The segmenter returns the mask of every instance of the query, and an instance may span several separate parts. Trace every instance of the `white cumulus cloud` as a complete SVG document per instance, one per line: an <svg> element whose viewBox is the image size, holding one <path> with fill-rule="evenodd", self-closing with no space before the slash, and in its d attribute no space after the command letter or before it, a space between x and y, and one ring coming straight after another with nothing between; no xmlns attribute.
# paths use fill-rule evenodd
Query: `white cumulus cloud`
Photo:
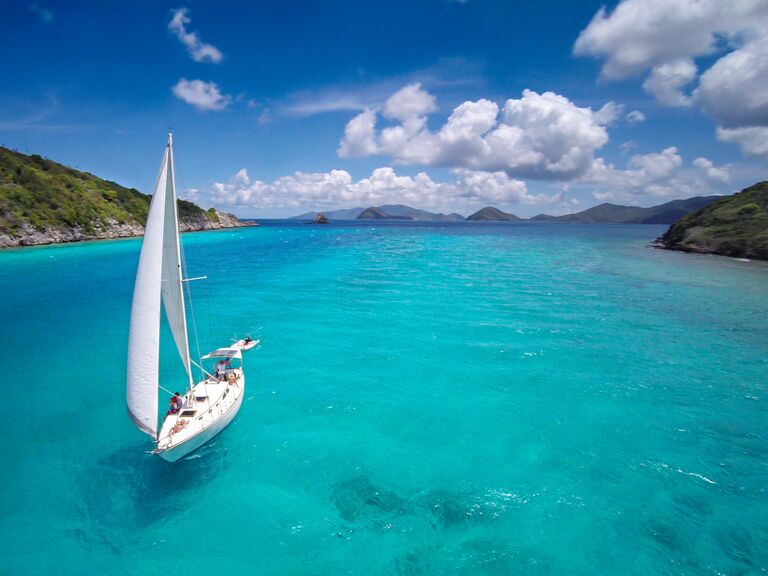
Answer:
<svg viewBox="0 0 768 576"><path fill-rule="evenodd" d="M426 209L449 211L468 209L484 204L511 205L516 204L543 205L557 203L563 195L530 194L524 181L511 178L504 172L483 172L464 169L452 170L454 180L447 182L434 181L426 172L420 172L414 176L397 174L393 167L385 166L373 170L370 176L355 181L345 169L314 173L296 172L269 182L251 179L246 169L242 169L226 182L216 182L207 190L196 190L189 198L222 206L236 206L267 211L308 207L325 210L341 207L377 205L392 203L403 203Z"/></svg>
<svg viewBox="0 0 768 576"><path fill-rule="evenodd" d="M223 57L221 51L211 44L203 43L196 32L188 32L186 26L191 22L186 8L181 8L173 11L171 20L168 26L169 30L173 32L186 48L192 58L197 62L207 62L218 63L222 61Z"/></svg>
<svg viewBox="0 0 768 576"><path fill-rule="evenodd" d="M691 59L680 59L655 66L643 84L644 89L661 103L668 106L677 107L687 107L691 105L691 97L682 93L682 88L689 84L695 79L697 72L696 64Z"/></svg>
<svg viewBox="0 0 768 576"><path fill-rule="evenodd" d="M630 158L627 168L620 169L598 158L590 170L580 181L583 184L597 186L592 196L599 200L615 199L627 202L636 202L648 197L655 197L669 199L725 193L730 193L730 174L727 166L716 166L708 159L701 157L694 160L690 165L686 166L676 147L669 147L659 152L635 155Z"/></svg>
<svg viewBox="0 0 768 576"><path fill-rule="evenodd" d="M588 26L580 34L574 46L574 54L598 57L606 59L601 72L607 79L619 79L643 72L656 66L677 60L708 55L718 51L720 39L763 27L768 15L768 3L762 0L622 0L611 13L604 7L597 12Z"/></svg>
<svg viewBox="0 0 768 576"><path fill-rule="evenodd" d="M634 110L627 113L626 118L628 122L633 123L639 123L645 121L646 117L640 110Z"/></svg>
<svg viewBox="0 0 768 576"><path fill-rule="evenodd" d="M693 161L693 165L701 171L708 178L716 182L729 183L731 179L729 170L727 166L719 167L715 166L711 160L703 157L698 157Z"/></svg>
<svg viewBox="0 0 768 576"><path fill-rule="evenodd" d="M222 110L228 107L232 100L231 96L222 94L218 85L212 82L205 82L201 80L187 80L183 78L172 88L173 95L200 110Z"/></svg>
<svg viewBox="0 0 768 576"><path fill-rule="evenodd" d="M768 2L760 0L621 0L612 12L602 7L579 36L574 46L574 54L603 58L602 76L608 79L619 79L648 72L643 87L662 104L672 106L700 106L718 125L717 135L720 140L739 144L746 155L766 156L765 146L758 139L768 125ZM696 85L697 67L709 65L701 71Z"/></svg>
<svg viewBox="0 0 768 576"><path fill-rule="evenodd" d="M434 98L417 83L402 88L388 99L383 108L382 117L396 121L395 125L377 130L378 114L372 109L368 109L349 120L338 150L341 157L364 156L379 154L389 156L397 163L452 167L493 172L503 171L512 177L530 177L542 179L568 180L586 172L591 166L595 152L609 140L605 126L615 121L624 109L620 106L610 102L597 111L576 105L565 97L552 92L538 93L525 89L520 99L508 99L502 108L490 100L466 101L455 108L443 126L433 132L427 127L427 115L436 109Z"/></svg>
<svg viewBox="0 0 768 576"><path fill-rule="evenodd" d="M345 131L345 135L339 147L338 154L342 157L358 157L371 155L377 152L375 127L376 123L376 115L374 111L370 109L366 109L347 123Z"/></svg>
<svg viewBox="0 0 768 576"><path fill-rule="evenodd" d="M406 121L412 118L421 117L428 115L436 110L435 98L425 90L422 89L420 83L414 83L405 86L389 97L385 104L383 111L383 115L388 118Z"/></svg>
<svg viewBox="0 0 768 576"><path fill-rule="evenodd" d="M606 126L611 125L622 116L624 109L623 105L612 102L608 102L596 112L594 113L594 117L597 123Z"/></svg>
<svg viewBox="0 0 768 576"><path fill-rule="evenodd" d="M696 96L704 110L724 128L734 128L748 126L768 126L768 34L745 44L740 48L719 59L701 77ZM762 24L768 29L768 16Z"/></svg>
<svg viewBox="0 0 768 576"><path fill-rule="evenodd" d="M729 129L727 128L718 128L717 133L717 137L722 141L739 145L745 154L761 157L768 160L768 127L757 126L747 127Z"/></svg>

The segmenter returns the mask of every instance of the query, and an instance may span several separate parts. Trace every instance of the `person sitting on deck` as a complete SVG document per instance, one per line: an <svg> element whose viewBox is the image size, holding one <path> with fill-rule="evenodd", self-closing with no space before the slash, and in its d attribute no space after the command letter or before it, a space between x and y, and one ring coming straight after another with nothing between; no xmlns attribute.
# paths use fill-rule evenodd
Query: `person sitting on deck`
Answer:
<svg viewBox="0 0 768 576"><path fill-rule="evenodd" d="M225 380L226 376L226 371L228 362L224 360L220 360L216 365L216 375L218 380L221 381Z"/></svg>
<svg viewBox="0 0 768 576"><path fill-rule="evenodd" d="M252 340L250 336L246 336L244 340L244 344L249 344Z"/></svg>
<svg viewBox="0 0 768 576"><path fill-rule="evenodd" d="M183 405L183 400L178 392L174 392L173 397L169 400L170 406L168 413L173 414L179 413Z"/></svg>

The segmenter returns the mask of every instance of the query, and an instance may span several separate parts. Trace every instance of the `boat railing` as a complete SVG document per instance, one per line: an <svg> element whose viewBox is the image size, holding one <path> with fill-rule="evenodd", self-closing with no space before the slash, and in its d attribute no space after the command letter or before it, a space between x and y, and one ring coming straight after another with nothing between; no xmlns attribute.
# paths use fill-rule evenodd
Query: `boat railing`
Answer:
<svg viewBox="0 0 768 576"><path fill-rule="evenodd" d="M229 410L235 401L234 394L230 394L230 389L228 386L222 394L201 416L201 425L203 429L212 424L226 412ZM206 416L208 421L206 423Z"/></svg>

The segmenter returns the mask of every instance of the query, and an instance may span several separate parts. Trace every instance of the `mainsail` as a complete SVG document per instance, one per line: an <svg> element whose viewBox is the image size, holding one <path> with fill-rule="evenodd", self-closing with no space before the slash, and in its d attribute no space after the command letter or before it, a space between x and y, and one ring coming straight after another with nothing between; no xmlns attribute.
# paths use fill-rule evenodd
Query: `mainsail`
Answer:
<svg viewBox="0 0 768 576"><path fill-rule="evenodd" d="M132 419L141 430L156 438L158 429L158 388L161 296L165 307L167 318L183 363L191 382L191 375L182 284L182 277L173 164L172 140L170 135L149 210L136 278L131 314L128 350L127 381L127 408Z"/></svg>

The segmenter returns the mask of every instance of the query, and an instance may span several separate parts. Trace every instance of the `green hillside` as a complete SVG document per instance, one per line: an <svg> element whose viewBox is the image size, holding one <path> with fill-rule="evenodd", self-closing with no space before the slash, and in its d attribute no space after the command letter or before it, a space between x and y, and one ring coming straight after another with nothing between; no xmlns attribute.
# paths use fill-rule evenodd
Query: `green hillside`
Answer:
<svg viewBox="0 0 768 576"><path fill-rule="evenodd" d="M513 214L505 212L495 207L488 206L481 209L466 218L466 220L477 221L518 221L522 219Z"/></svg>
<svg viewBox="0 0 768 576"><path fill-rule="evenodd" d="M412 220L413 218L406 216L399 216L390 214L385 212L379 207L372 206L366 209L357 216L357 219L364 219L382 220L386 219L395 220Z"/></svg>
<svg viewBox="0 0 768 576"><path fill-rule="evenodd" d="M144 225L151 197L140 192L74 169L36 155L25 155L0 146L0 232L12 236L23 228L25 223L37 230L80 227L86 234L105 227L111 223ZM218 221L217 213L213 208L207 212L190 202L179 200L179 218L183 223L202 216L207 220Z"/></svg>
<svg viewBox="0 0 768 576"><path fill-rule="evenodd" d="M707 205L721 198L720 196L707 196L672 201L659 205L645 208L636 206L629 206L604 203L574 214L569 214L561 216L551 216L542 214L535 216L530 220L580 223L604 223L625 224L629 223L652 224L672 224L684 216Z"/></svg>
<svg viewBox="0 0 768 576"><path fill-rule="evenodd" d="M684 217L670 227L661 240L666 247L678 250L708 253L764 259L768 259L768 180L756 184L732 196L726 197Z"/></svg>

